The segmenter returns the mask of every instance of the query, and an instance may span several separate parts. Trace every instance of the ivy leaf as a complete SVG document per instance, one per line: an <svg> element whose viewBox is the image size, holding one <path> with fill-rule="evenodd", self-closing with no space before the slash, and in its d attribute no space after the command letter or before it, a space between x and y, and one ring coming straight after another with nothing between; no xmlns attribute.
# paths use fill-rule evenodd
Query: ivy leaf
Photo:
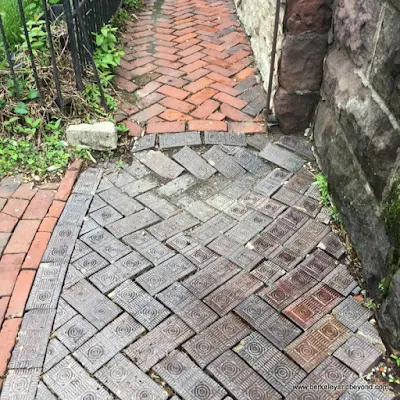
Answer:
<svg viewBox="0 0 400 400"><path fill-rule="evenodd" d="M3 109L5 106L6 105L6 101L1 99L0 100L0 109Z"/></svg>
<svg viewBox="0 0 400 400"><path fill-rule="evenodd" d="M29 91L28 96L27 94L27 99L31 100L35 99L39 97L39 95L38 91L32 88Z"/></svg>
<svg viewBox="0 0 400 400"><path fill-rule="evenodd" d="M29 112L29 110L25 103L21 102L18 102L16 107L14 108L14 112L17 114L28 114Z"/></svg>

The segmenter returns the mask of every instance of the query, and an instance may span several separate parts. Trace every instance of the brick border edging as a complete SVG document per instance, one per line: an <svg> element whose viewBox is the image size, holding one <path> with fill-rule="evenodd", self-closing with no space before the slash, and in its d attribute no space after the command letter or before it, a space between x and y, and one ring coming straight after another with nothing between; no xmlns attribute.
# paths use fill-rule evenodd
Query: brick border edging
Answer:
<svg viewBox="0 0 400 400"><path fill-rule="evenodd" d="M79 170L66 174L66 180L61 184L57 199L68 199L63 209L42 256L39 260L40 264L26 305L24 319L21 319L15 329L15 335L20 327L17 341L9 342L11 356L7 366L7 374L4 381L3 392L11 391L16 380L24 379L26 400L34 400L43 368L50 335L53 327L59 300L70 260L82 225L102 176L101 171L95 167L83 171L75 185ZM35 344L33 349L31 343Z"/></svg>
<svg viewBox="0 0 400 400"><path fill-rule="evenodd" d="M11 356L25 312L25 306L41 260L54 229L69 197L83 164L83 160L76 160L68 168L58 187L57 191L50 202L41 203L40 195L36 197L42 190L51 191L46 188L35 192L28 188L28 184L23 184L7 198L7 204L12 200L20 200L29 201L25 211L15 222L15 228L10 237L0 260L0 285L8 285L8 293L0 291L0 389L1 385L1 380L5 377L9 360ZM15 245L20 243L20 239L25 233L25 229L30 230L25 245L27 251ZM38 208L44 216L32 219L29 217L35 216ZM18 190L23 193L17 194Z"/></svg>

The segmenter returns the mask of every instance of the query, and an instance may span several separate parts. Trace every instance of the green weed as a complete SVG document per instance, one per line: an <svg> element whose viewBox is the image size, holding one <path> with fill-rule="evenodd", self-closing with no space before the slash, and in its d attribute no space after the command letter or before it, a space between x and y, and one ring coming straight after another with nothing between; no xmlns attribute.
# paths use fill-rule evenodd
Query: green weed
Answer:
<svg viewBox="0 0 400 400"><path fill-rule="evenodd" d="M41 123L41 119L33 120L26 116L24 126L14 121L10 123L16 131L28 135L23 137L0 138L0 175L6 175L18 172L27 172L40 178L51 172L64 169L68 164L71 158L87 158L86 152L78 148L70 148L64 139L63 130L61 124L61 120L55 120L47 124L44 128L44 133L40 145L35 146L32 142L32 137Z"/></svg>
<svg viewBox="0 0 400 400"><path fill-rule="evenodd" d="M321 173L319 173L315 175L315 182L318 186L319 188L321 198L321 202L328 210L331 216L334 221L338 222L340 218L334 206L331 202L330 198L329 185L327 179L325 175Z"/></svg>
<svg viewBox="0 0 400 400"><path fill-rule="evenodd" d="M400 367L400 356L397 356L393 354L391 354L390 357L391 358L395 360L397 366Z"/></svg>
<svg viewBox="0 0 400 400"><path fill-rule="evenodd" d="M368 299L370 300L364 302L364 306L370 310L374 310L373 311L377 309L377 305L374 300L374 299L370 298L372 299Z"/></svg>

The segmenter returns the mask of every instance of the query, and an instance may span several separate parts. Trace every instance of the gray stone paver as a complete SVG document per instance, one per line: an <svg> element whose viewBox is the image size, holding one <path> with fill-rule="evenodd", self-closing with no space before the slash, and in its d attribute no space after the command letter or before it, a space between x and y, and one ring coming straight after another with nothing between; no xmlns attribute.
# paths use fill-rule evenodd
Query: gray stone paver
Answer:
<svg viewBox="0 0 400 400"><path fill-rule="evenodd" d="M175 350L155 367L155 372L159 374L169 385L185 399L190 400L206 399L211 400L221 400L227 393L221 386L202 371L200 369L197 365L190 360L188 356Z"/></svg>
<svg viewBox="0 0 400 400"><path fill-rule="evenodd" d="M368 339L359 335L355 334L334 353L334 356L356 372L361 375L363 375L370 371L374 364L375 365L382 355L382 352L375 347Z"/></svg>
<svg viewBox="0 0 400 400"><path fill-rule="evenodd" d="M250 328L234 314L228 314L217 321L183 345L183 347L188 354L196 361L199 366L203 368L224 352L236 344L247 335L251 332Z"/></svg>
<svg viewBox="0 0 400 400"><path fill-rule="evenodd" d="M266 339L258 333L252 333L242 341L240 345L235 350L240 357L241 357L258 373L272 386L280 393L285 396L298 384L306 377L306 372L275 347Z"/></svg>
<svg viewBox="0 0 400 400"><path fill-rule="evenodd" d="M207 370L231 392L239 399L247 400L251 400L255 398L265 398L273 400L281 399L281 396L262 378L253 370L247 366L245 362L232 351L228 350L208 366Z"/></svg>
<svg viewBox="0 0 400 400"><path fill-rule="evenodd" d="M322 389L295 391L293 385L331 384L337 378L344 384L352 384L360 373L368 371L380 358L382 344L369 320L373 314L352 296L357 285L345 266L344 247L336 233L332 232L313 183L313 176L298 155L264 137L247 137L247 142L262 152L262 158L239 136L206 133L206 138L213 144L191 148L190 139L198 143L200 135L166 136L160 142L165 149L142 152L136 147L133 161L121 170L111 165L89 169L78 183L52 236L36 277L28 303L28 309L9 365L11 372L6 379L1 400L11 398L18 389L24 399L168 399L248 399L255 399L352 398L365 392L354 389L338 392ZM155 147L156 135L141 140L146 148ZM374 398L386 399L384 392L377 391ZM160 376L167 383L169 394L160 383Z"/></svg>
<svg viewBox="0 0 400 400"><path fill-rule="evenodd" d="M95 374L96 378L101 382L122 400L138 400L143 399L162 400L166 400L168 396L167 392L144 373L139 368L120 353L118 353L115 357Z"/></svg>
<svg viewBox="0 0 400 400"><path fill-rule="evenodd" d="M1 394L1 399L8 400L14 400L12 399L21 400L34 400L41 370L38 368L33 368L31 369L18 369L10 370L4 384Z"/></svg>

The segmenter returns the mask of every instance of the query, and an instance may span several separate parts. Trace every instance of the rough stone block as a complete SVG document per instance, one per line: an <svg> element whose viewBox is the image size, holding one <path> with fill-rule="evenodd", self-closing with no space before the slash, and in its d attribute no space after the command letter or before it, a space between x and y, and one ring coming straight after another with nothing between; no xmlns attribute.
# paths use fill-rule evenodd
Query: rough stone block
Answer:
<svg viewBox="0 0 400 400"><path fill-rule="evenodd" d="M287 12L285 18L285 22L288 34L293 35L304 32L308 32L323 33L328 32L331 26L332 12L332 0L315 0L311 1L307 0L293 0L287 3Z"/></svg>
<svg viewBox="0 0 400 400"><path fill-rule="evenodd" d="M101 123L72 125L67 127L66 132L67 141L71 145L96 150L113 150L117 148L117 143L118 137L116 128L112 122L99 122Z"/></svg>
<svg viewBox="0 0 400 400"><path fill-rule="evenodd" d="M297 35L287 35L283 41L282 46L282 52L279 69L279 82L281 87L290 92L298 90L318 91L321 85L323 73L323 61L326 54L328 43L326 34L305 33Z"/></svg>
<svg viewBox="0 0 400 400"><path fill-rule="evenodd" d="M312 120L312 117L319 99L319 92L303 93L291 93L280 87L276 92L274 97L275 111L280 127L285 134L301 134L308 128Z"/></svg>

